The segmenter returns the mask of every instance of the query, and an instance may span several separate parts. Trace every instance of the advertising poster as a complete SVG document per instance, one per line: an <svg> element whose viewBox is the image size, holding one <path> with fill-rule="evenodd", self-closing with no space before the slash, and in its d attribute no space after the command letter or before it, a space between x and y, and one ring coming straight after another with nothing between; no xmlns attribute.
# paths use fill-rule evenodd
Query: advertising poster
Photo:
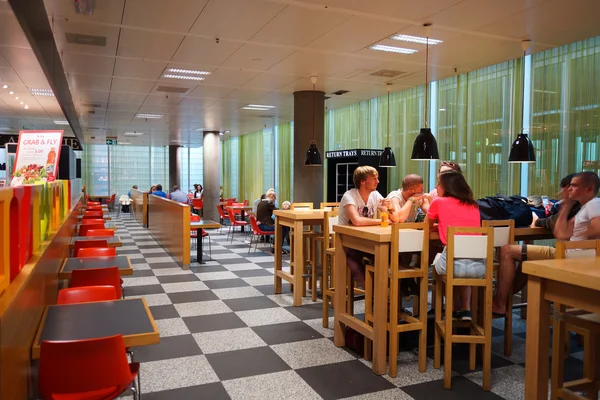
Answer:
<svg viewBox="0 0 600 400"><path fill-rule="evenodd" d="M62 141L63 131L20 131L16 157L12 177L11 186L20 186L26 184L32 184L48 182L52 182L56 179Z"/></svg>

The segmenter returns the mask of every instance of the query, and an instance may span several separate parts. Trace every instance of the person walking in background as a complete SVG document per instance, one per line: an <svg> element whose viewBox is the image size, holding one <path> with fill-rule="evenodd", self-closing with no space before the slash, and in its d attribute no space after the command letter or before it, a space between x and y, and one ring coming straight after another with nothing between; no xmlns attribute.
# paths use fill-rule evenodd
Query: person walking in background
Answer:
<svg viewBox="0 0 600 400"><path fill-rule="evenodd" d="M160 197L167 198L167 194L166 193L162 191L162 185L158 184L155 186L155 190L153 190L152 194Z"/></svg>
<svg viewBox="0 0 600 400"><path fill-rule="evenodd" d="M177 185L174 185L170 194L170 199L178 202L187 204L188 203L188 199L186 194L182 191L181 191Z"/></svg>

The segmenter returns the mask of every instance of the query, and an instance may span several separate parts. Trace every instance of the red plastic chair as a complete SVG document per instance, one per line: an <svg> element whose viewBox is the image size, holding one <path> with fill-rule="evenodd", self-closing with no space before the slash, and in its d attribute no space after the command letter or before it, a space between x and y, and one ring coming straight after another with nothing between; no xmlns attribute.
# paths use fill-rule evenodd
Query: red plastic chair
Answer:
<svg viewBox="0 0 600 400"><path fill-rule="evenodd" d="M101 205L93 205L91 206L87 206L85 210L86 211L103 211L103 209Z"/></svg>
<svg viewBox="0 0 600 400"><path fill-rule="evenodd" d="M221 227L219 231L219 233L221 233L223 224L227 221L228 221L228 213L226 213L221 205L217 205L217 209L219 214Z"/></svg>
<svg viewBox="0 0 600 400"><path fill-rule="evenodd" d="M83 219L91 219L93 218L104 219L104 213L101 211L86 211L83 215Z"/></svg>
<svg viewBox="0 0 600 400"><path fill-rule="evenodd" d="M244 206L248 206L249 204L249 200L244 200L243 204Z"/></svg>
<svg viewBox="0 0 600 400"><path fill-rule="evenodd" d="M209 245L209 257L212 258L212 251L211 246L212 248L210 236L203 228L201 231L202 232L202 236L201 240L202 240L206 237L208 237ZM197 243L198 238L197 237L197 229L191 229L190 232L190 238L195 239ZM192 214L190 215L191 222L199 222L201 219L198 215Z"/></svg>
<svg viewBox="0 0 600 400"><path fill-rule="evenodd" d="M104 225L105 222L104 219L94 218L90 218L86 219L82 219L80 223L81 225L92 224L100 224Z"/></svg>
<svg viewBox="0 0 600 400"><path fill-rule="evenodd" d="M114 205L116 197L116 193L113 193L109 199L104 203L102 204L106 204L108 206L109 210L114 211Z"/></svg>
<svg viewBox="0 0 600 400"><path fill-rule="evenodd" d="M89 224L81 225L79 229L79 236L90 236L89 233L90 230L97 230L102 229L104 231L105 227L104 223L100 224Z"/></svg>
<svg viewBox="0 0 600 400"><path fill-rule="evenodd" d="M254 215L250 215L249 217L252 230L252 234L248 251L249 253L252 246L253 239L256 238L255 247L255 251L257 250L257 246L259 241L258 238L261 236L269 236L274 235L274 231L264 231L259 228L257 221Z"/></svg>
<svg viewBox="0 0 600 400"><path fill-rule="evenodd" d="M111 266L113 267L88 269L74 269L71 274L71 279L69 285L70 288L87 286L109 285L114 287L118 298L124 297L122 288L121 287L121 279L119 275L119 271L117 266ZM89 249L81 249L83 251Z"/></svg>
<svg viewBox="0 0 600 400"><path fill-rule="evenodd" d="M117 256L116 248L112 247L88 247L86 248L80 248L77 256L78 258L103 257L113 257Z"/></svg>
<svg viewBox="0 0 600 400"><path fill-rule="evenodd" d="M89 229L86 236L108 237L114 237L115 231L111 229Z"/></svg>
<svg viewBox="0 0 600 400"><path fill-rule="evenodd" d="M91 201L89 201L89 195L88 198L87 206L97 206L95 205L101 206L101 202Z"/></svg>
<svg viewBox="0 0 600 400"><path fill-rule="evenodd" d="M235 232L235 227L244 227L248 225L249 224L245 221L240 221L235 219L235 214L231 212L228 214L230 223L231 242L232 244L234 234Z"/></svg>
<svg viewBox="0 0 600 400"><path fill-rule="evenodd" d="M108 248L108 244L107 240L103 239L96 240L79 240L75 241L74 246L73 256L78 257L81 249L86 248ZM116 249L115 252L116 255Z"/></svg>
<svg viewBox="0 0 600 400"><path fill-rule="evenodd" d="M88 400L97 399L114 399L131 387L135 394L134 398L139 398L139 393L135 388L135 381L137 377L139 390L139 363L128 363L124 342L121 335L116 335L95 339L68 341L42 341L40 353L38 386L40 395L44 399L84 399Z"/></svg>
<svg viewBox="0 0 600 400"><path fill-rule="evenodd" d="M203 209L203 199L195 198L193 198L192 201L192 206L193 210L197 210L199 214L199 211Z"/></svg>
<svg viewBox="0 0 600 400"><path fill-rule="evenodd" d="M90 286L73 288L63 289L59 291L58 295L57 304L61 305L66 304L71 304L88 302L109 301L118 299L114 286L104 285L99 285L97 286Z"/></svg>

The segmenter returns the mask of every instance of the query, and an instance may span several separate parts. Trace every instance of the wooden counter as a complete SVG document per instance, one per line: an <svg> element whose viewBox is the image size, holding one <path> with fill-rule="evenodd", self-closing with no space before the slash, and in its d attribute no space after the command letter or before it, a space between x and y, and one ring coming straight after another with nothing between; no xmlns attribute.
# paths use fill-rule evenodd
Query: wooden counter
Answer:
<svg viewBox="0 0 600 400"><path fill-rule="evenodd" d="M148 229L155 239L181 266L185 268L189 267L191 255L190 244L190 209L189 205L170 200L153 195L148 195Z"/></svg>

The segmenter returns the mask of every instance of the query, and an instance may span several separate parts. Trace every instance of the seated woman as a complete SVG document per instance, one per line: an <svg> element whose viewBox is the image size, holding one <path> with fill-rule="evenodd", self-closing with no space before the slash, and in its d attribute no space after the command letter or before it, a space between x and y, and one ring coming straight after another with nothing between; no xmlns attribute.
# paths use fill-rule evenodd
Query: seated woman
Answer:
<svg viewBox="0 0 600 400"><path fill-rule="evenodd" d="M438 177L437 193L439 197L431 203L427 214L431 224L437 220L440 240L445 247L434 262L434 267L439 275L446 275L446 259L447 229L452 226L459 227L481 227L479 208L472 191L461 173L454 170L440 173ZM454 259L454 278L478 278L485 276L485 260L465 259ZM454 303L454 316L462 321L471 321L471 287L457 287L459 301Z"/></svg>

